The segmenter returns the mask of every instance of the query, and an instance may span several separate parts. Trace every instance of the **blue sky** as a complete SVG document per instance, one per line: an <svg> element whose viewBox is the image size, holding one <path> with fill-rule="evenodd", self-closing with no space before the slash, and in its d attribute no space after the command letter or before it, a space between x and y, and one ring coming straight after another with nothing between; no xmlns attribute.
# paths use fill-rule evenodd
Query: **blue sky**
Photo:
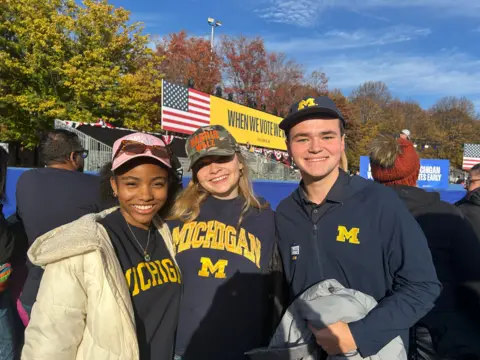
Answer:
<svg viewBox="0 0 480 360"><path fill-rule="evenodd" d="M243 0L239 1L223 0L109 0L115 5L131 10L132 20L144 22L145 32L157 37L184 29L191 35L208 36L211 30L206 21L209 16L221 20L224 25L217 29L217 34L260 36L264 38L268 50L285 52L289 56L305 66L306 70L320 70L326 73L329 80L329 88L340 88L347 96L352 89L367 80L384 81L396 97L419 101L423 107L428 107L442 96L465 96L471 99L480 111L480 0Z"/></svg>

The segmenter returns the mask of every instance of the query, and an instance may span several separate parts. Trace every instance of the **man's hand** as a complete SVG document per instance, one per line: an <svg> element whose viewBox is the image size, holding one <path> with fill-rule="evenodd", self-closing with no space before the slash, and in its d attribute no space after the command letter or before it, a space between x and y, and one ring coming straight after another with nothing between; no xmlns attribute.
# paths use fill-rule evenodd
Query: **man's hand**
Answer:
<svg viewBox="0 0 480 360"><path fill-rule="evenodd" d="M329 355L335 355L344 354L356 350L357 346L349 328L348 324L340 321L320 330L316 329L309 324L309 327L316 339L317 344L323 348Z"/></svg>

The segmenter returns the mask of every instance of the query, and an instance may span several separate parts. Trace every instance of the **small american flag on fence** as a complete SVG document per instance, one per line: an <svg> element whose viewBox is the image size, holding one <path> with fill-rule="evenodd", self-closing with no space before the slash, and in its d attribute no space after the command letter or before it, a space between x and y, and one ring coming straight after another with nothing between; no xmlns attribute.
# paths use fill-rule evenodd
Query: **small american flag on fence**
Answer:
<svg viewBox="0 0 480 360"><path fill-rule="evenodd" d="M163 80L162 93L162 129L172 131L188 134L191 134L199 128L210 124L210 95L201 92L193 89L180 86Z"/></svg>
<svg viewBox="0 0 480 360"><path fill-rule="evenodd" d="M464 144L463 166L463 170L468 170L478 163L480 163L480 144Z"/></svg>

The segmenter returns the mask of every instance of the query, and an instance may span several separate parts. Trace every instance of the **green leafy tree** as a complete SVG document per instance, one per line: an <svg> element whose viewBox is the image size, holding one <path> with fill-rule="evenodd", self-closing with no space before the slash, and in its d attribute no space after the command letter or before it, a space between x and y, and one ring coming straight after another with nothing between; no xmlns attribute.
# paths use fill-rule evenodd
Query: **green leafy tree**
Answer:
<svg viewBox="0 0 480 360"><path fill-rule="evenodd" d="M28 145L34 145L37 132L51 127L55 118L67 120L90 122L99 118L140 129L154 129L159 122L159 99L161 88L161 73L157 70L162 58L156 55L147 46L149 36L143 35L139 24L129 24L129 12L122 8L116 8L103 0L84 0L81 5L72 0L5 0L0 3L0 109L1 139L6 140L18 140Z"/></svg>

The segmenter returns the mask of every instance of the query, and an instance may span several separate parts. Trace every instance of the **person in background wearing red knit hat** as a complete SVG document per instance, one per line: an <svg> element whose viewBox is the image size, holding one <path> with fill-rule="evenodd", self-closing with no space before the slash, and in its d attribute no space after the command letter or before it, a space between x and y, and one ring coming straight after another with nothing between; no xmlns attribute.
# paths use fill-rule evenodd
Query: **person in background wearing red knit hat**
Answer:
<svg viewBox="0 0 480 360"><path fill-rule="evenodd" d="M404 138L398 138L388 135L379 135L370 143L369 150L372 177L375 181L390 187L405 204L423 230L428 242L438 277L443 286L443 291L437 301L434 309L418 322L411 332L412 338L410 349L414 359L480 359L480 345L477 341L480 337L480 325L471 321L471 314L480 310L465 307L460 296L466 280L472 280L472 274L476 274L476 281L480 280L477 262L480 257L480 253L475 251L475 235L470 226L464 219L460 211L454 205L441 201L438 192L428 192L416 187L420 166L420 159L411 142Z"/></svg>

